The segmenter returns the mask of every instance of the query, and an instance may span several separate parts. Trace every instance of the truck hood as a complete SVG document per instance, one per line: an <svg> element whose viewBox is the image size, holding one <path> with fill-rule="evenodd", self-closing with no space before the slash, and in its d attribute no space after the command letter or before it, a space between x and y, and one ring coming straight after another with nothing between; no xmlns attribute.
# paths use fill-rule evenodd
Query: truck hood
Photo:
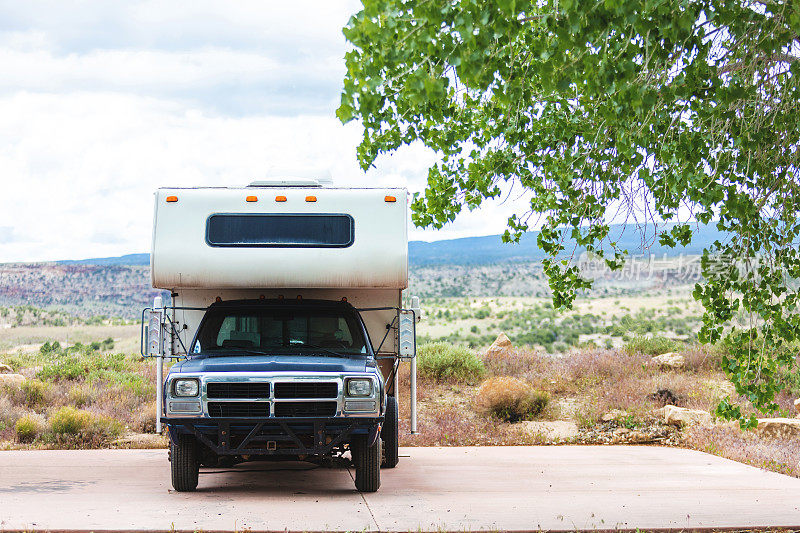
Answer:
<svg viewBox="0 0 800 533"><path fill-rule="evenodd" d="M188 360L177 363L170 369L170 373L240 372L364 372L368 370L366 358L332 357L309 356L303 355L257 355L215 356L199 355Z"/></svg>

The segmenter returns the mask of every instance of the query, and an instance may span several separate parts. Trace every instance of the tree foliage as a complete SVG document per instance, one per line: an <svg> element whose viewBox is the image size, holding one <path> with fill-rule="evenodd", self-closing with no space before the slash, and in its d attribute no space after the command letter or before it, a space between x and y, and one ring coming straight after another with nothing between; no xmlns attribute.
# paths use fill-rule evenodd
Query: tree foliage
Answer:
<svg viewBox="0 0 800 533"><path fill-rule="evenodd" d="M419 141L439 155L428 174L426 191L412 202L412 219L418 226L443 227L465 208L472 209L516 186L530 195L530 209L510 216L504 240L515 241L528 228L541 227L537 244L550 255L543 263L557 306L569 306L578 292L590 286L565 249L565 237L570 237L581 247L604 258L610 268L620 268L628 251L617 248L609 224L620 220L658 223L654 235L662 245L688 245L699 224L715 223L729 237L706 250L702 262L705 281L693 293L706 307L701 338L712 343L727 335L740 348L723 362L739 393L744 394L762 411L775 408L776 372L792 366L796 355L785 347L800 335L800 317L797 312L800 259L798 255L798 167L800 43L800 2L764 0L540 0L363 0L363 10L352 17L343 32L353 48L346 55L347 72L338 116L342 121L359 120L365 127L357 158L365 170L382 154ZM742 416L731 403L722 403L719 414ZM743 325L733 321L739 315L747 318Z"/></svg>

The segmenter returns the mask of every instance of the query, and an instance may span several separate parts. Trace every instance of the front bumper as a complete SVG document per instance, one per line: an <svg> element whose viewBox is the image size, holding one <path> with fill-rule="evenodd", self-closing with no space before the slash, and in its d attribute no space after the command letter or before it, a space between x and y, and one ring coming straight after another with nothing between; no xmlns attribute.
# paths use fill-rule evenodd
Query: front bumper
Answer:
<svg viewBox="0 0 800 533"><path fill-rule="evenodd" d="M327 456L332 454L333 450L349 442L353 435L367 435L370 446L377 439L384 416L371 418L346 418L342 417L320 418L303 418L255 420L251 418L162 418L161 420L169 429L170 438L174 439L177 434L192 434L203 445L218 455L288 455Z"/></svg>

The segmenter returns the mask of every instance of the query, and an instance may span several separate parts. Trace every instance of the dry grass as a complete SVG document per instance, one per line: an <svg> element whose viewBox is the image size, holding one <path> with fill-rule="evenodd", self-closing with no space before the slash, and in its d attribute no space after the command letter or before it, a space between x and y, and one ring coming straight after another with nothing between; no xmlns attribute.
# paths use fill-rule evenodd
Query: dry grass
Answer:
<svg viewBox="0 0 800 533"><path fill-rule="evenodd" d="M501 420L512 422L532 419L541 414L548 402L547 396L534 390L529 384L517 378L506 376L490 378L482 383L476 392L475 404L479 412L487 416L493 416Z"/></svg>
<svg viewBox="0 0 800 533"><path fill-rule="evenodd" d="M688 447L754 466L796 477L800 477L800 439L769 439L761 437L751 432L743 432L734 427L718 426L712 428L694 427L685 430L685 442Z"/></svg>

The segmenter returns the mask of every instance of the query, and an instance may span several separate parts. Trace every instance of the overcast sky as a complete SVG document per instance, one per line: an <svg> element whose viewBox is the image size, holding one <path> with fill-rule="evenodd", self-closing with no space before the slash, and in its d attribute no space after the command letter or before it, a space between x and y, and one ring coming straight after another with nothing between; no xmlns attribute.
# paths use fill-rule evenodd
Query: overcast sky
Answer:
<svg viewBox="0 0 800 533"><path fill-rule="evenodd" d="M343 75L345 43L340 29L360 5L351 1L279 2L31 1L0 1L0 262L74 259L150 251L153 191L160 186L240 186L268 176L312 169L330 172L336 185L406 186L412 191L422 190L432 155L414 146L378 160L376 168L365 174L356 165L355 149L360 133L358 124L341 125L334 116ZM467 214L441 232L412 230L410 238L428 240L503 232L511 206L504 204Z"/></svg>

